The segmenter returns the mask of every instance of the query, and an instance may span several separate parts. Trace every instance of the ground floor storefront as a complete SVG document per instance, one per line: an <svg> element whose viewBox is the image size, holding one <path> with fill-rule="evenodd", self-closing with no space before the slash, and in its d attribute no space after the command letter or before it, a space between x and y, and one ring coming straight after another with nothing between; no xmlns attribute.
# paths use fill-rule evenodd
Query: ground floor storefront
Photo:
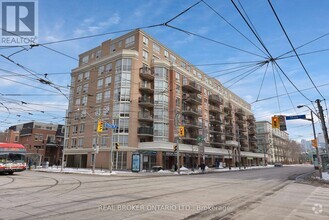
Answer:
<svg viewBox="0 0 329 220"><path fill-rule="evenodd" d="M180 165L189 169L198 169L201 163L205 163L206 166L211 167L243 167L258 166L263 164L263 154L240 151L237 147L231 146L226 149L220 148L204 147L202 146L179 144L179 158L173 149L174 143L166 142L146 142L138 144L140 145L136 148L128 147L121 147L120 150L112 150L107 148L101 149L97 152L92 148L78 149L65 149L65 163L66 167L85 168L92 168L95 159L95 167L98 169L110 169L110 158L112 154L113 170L131 170L133 162L133 155L138 155L139 170L154 170L155 168L160 168L168 170L172 170L177 169L177 160L179 159Z"/></svg>

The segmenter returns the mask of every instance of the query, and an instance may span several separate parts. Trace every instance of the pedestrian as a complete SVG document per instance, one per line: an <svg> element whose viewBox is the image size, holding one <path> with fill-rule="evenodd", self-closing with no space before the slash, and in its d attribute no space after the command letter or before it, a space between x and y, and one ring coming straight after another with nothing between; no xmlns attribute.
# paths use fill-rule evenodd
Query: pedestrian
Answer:
<svg viewBox="0 0 329 220"><path fill-rule="evenodd" d="M200 167L203 174L205 171L205 163L203 161L200 165Z"/></svg>

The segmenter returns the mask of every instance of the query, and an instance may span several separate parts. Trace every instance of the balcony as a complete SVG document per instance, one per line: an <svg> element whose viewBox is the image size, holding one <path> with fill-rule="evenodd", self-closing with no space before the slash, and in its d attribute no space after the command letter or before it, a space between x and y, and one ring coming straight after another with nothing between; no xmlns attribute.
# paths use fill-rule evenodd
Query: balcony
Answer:
<svg viewBox="0 0 329 220"><path fill-rule="evenodd" d="M225 145L225 141L221 139L215 138L211 138L210 140L210 144L216 146L221 146Z"/></svg>
<svg viewBox="0 0 329 220"><path fill-rule="evenodd" d="M153 115L152 115L148 112L139 112L139 118L138 116L139 121L149 122L153 122Z"/></svg>
<svg viewBox="0 0 329 220"><path fill-rule="evenodd" d="M198 117L202 116L201 110L200 112L198 109L195 109L188 107L186 109L185 107L182 111L182 114L185 115L194 117Z"/></svg>
<svg viewBox="0 0 329 220"><path fill-rule="evenodd" d="M201 105L202 103L202 99L200 98L195 94L183 94L182 99L184 101L188 103L194 104L197 105Z"/></svg>
<svg viewBox="0 0 329 220"><path fill-rule="evenodd" d="M182 120L182 125L186 128L201 129L202 127L202 123L197 121L189 120Z"/></svg>
<svg viewBox="0 0 329 220"><path fill-rule="evenodd" d="M226 132L225 135L225 137L233 138L234 136L235 135L231 132Z"/></svg>
<svg viewBox="0 0 329 220"><path fill-rule="evenodd" d="M153 127L139 127L138 130L138 136L153 136Z"/></svg>
<svg viewBox="0 0 329 220"><path fill-rule="evenodd" d="M223 134L224 133L222 129L218 127L210 127L209 132L213 134Z"/></svg>
<svg viewBox="0 0 329 220"><path fill-rule="evenodd" d="M221 113L221 111L219 107L211 106L210 104L209 108L209 112L217 113Z"/></svg>
<svg viewBox="0 0 329 220"><path fill-rule="evenodd" d="M139 101L139 105L142 106L152 108L154 105L154 100L152 98L148 97L140 97L138 101Z"/></svg>
<svg viewBox="0 0 329 220"><path fill-rule="evenodd" d="M154 79L154 75L150 68L146 67L143 67L139 69L139 73L141 78L144 79L148 80L152 80Z"/></svg>
<svg viewBox="0 0 329 220"><path fill-rule="evenodd" d="M236 123L240 125L242 125L244 122L242 119L238 118L236 118Z"/></svg>
<svg viewBox="0 0 329 220"><path fill-rule="evenodd" d="M140 91L145 93L152 94L154 93L154 88L153 84L149 83L140 83L139 85L139 89Z"/></svg>
<svg viewBox="0 0 329 220"><path fill-rule="evenodd" d="M201 93L201 89L200 86L199 86L193 81L183 81L182 89L185 91L192 93L196 93L199 94Z"/></svg>
<svg viewBox="0 0 329 220"><path fill-rule="evenodd" d="M218 117L210 116L209 118L209 122L212 124L223 124L223 123L220 117Z"/></svg>
<svg viewBox="0 0 329 220"><path fill-rule="evenodd" d="M241 116L245 116L245 112L241 109L238 109L236 113L234 114Z"/></svg>
<svg viewBox="0 0 329 220"><path fill-rule="evenodd" d="M232 115L231 114L227 114L226 116L225 114L225 119L232 119Z"/></svg>
<svg viewBox="0 0 329 220"><path fill-rule="evenodd" d="M227 111L231 111L232 109L232 108L231 104L227 104L229 105L224 106L224 110Z"/></svg>
<svg viewBox="0 0 329 220"><path fill-rule="evenodd" d="M216 104L223 104L223 102L222 98L219 97L219 95L212 95L214 94L208 96L210 97L208 98L209 102Z"/></svg>

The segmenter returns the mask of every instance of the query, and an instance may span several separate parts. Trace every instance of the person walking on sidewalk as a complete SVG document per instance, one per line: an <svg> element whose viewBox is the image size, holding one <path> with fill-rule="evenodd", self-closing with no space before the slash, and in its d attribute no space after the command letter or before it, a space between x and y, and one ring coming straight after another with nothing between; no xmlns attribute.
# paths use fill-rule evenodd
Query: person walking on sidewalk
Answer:
<svg viewBox="0 0 329 220"><path fill-rule="evenodd" d="M203 161L200 165L200 166L202 173L205 173L205 163Z"/></svg>

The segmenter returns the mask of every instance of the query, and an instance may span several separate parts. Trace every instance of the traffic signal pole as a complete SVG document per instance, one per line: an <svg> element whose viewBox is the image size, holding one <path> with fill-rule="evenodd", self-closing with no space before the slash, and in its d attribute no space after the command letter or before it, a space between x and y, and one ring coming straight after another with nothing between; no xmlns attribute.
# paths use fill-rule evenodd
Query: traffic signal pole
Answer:
<svg viewBox="0 0 329 220"><path fill-rule="evenodd" d="M320 100L318 99L314 102L316 102L319 110L319 117L321 121L323 133L324 135L326 151L327 151L328 158L329 160L329 154L328 141L328 137L327 128L326 126L324 117L323 112L322 105L321 107ZM329 169L327 171L329 174Z"/></svg>

